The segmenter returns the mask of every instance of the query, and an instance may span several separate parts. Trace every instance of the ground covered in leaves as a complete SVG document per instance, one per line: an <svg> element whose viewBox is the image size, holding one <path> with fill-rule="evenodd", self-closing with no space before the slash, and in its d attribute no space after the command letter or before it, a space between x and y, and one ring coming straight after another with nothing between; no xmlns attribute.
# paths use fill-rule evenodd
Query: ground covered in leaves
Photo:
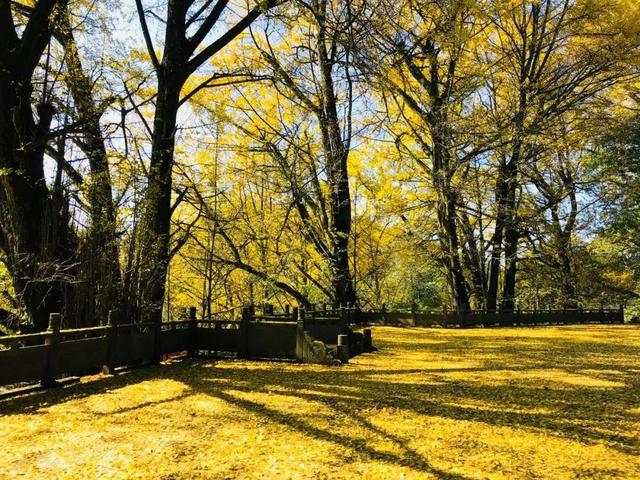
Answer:
<svg viewBox="0 0 640 480"><path fill-rule="evenodd" d="M189 360L137 370L114 377L95 377L78 385L0 402L0 478L21 478L278 479L527 478L640 478L640 328L619 326L584 326L551 328L458 330L375 328L374 341L381 351L356 357L347 367L331 367L229 360Z"/></svg>

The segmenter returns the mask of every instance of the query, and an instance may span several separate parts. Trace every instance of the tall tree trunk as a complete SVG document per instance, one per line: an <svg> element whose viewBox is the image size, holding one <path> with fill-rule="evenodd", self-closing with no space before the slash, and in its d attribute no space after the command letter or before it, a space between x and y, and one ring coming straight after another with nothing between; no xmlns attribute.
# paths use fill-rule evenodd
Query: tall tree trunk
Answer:
<svg viewBox="0 0 640 480"><path fill-rule="evenodd" d="M49 313L64 311L64 287L75 274L74 241L70 228L66 198L59 192L50 192L45 180L43 166L44 147L53 110L50 105L40 105L38 109L41 121L36 125L31 116L30 105L27 112L17 107L13 110L21 121L17 131L5 131L1 142L13 143L13 149L1 157L0 168L7 168L0 178L3 199L1 226L5 242L3 248L14 287L37 331L47 328ZM20 100L24 106L31 98L25 92ZM42 146L29 148L33 144ZM6 94L5 86L0 86Z"/></svg>
<svg viewBox="0 0 640 480"><path fill-rule="evenodd" d="M512 158L506 166L505 172L506 182L505 215L504 228L505 232L504 237L504 246L505 268L504 282L502 296L500 306L500 311L512 311L515 307L516 276L517 270L517 248L520 235L519 230L519 224L517 214L516 196L517 184L518 164L520 157L520 146L516 145L513 151Z"/></svg>
<svg viewBox="0 0 640 480"><path fill-rule="evenodd" d="M457 311L465 311L470 309L469 297L467 283L464 275L462 253L458 231L457 220L457 209L458 197L454 187L451 183L451 177L454 171L448 141L450 137L446 108L440 95L435 85L431 93L434 105L431 125L432 149L433 153L432 170L432 183L437 195L437 213L440 243L444 254L443 260L455 306Z"/></svg>
<svg viewBox="0 0 640 480"><path fill-rule="evenodd" d="M467 285L464 275L460 253L460 248L456 220L456 195L441 177L447 174L444 172L437 172L434 168L434 181L438 195L438 219L440 243L444 254L443 261L457 311L464 311L469 310L470 306Z"/></svg>
<svg viewBox="0 0 640 480"><path fill-rule="evenodd" d="M83 136L80 146L88 158L90 170L90 181L85 185L90 211L90 223L82 249L85 250L83 269L85 280L92 290L95 303L93 311L84 313L106 320L108 310L117 308L120 298L121 278L118 242L116 231L116 214L112 196L111 178L108 165L107 154L100 125L100 113L94 102L93 83L83 69L70 22L68 10L64 9L57 17L55 35L64 47L68 73L65 79L74 101L78 120Z"/></svg>
<svg viewBox="0 0 640 480"><path fill-rule="evenodd" d="M466 270L470 273L472 289L471 288L470 297L476 303L472 306L477 309L482 309L486 308L486 292L487 288L483 260L479 251L477 241L474 235L474 232L467 215L464 212L461 216L461 223L462 231L465 240L462 246L462 252L463 264Z"/></svg>
<svg viewBox="0 0 640 480"><path fill-rule="evenodd" d="M142 243L146 258L142 274L142 309L149 309L150 319L157 322L161 322L169 257L169 242L171 218L172 171L175 143L175 132L181 84L179 80L161 76L158 83L158 91L154 121L151 158L142 224L144 241Z"/></svg>
<svg viewBox="0 0 640 480"><path fill-rule="evenodd" d="M343 138L337 107L337 102L332 73L333 62L327 49L327 33L326 18L327 2L323 0L318 3L317 21L318 25L318 63L320 72L321 108L318 113L324 153L326 158L330 195L329 201L331 218L330 233L332 248L330 263L334 302L356 304L356 296L349 264L349 241L351 230L351 205L347 162L350 148L350 138L351 132L347 132L347 139ZM346 100L352 102L351 97Z"/></svg>
<svg viewBox="0 0 640 480"><path fill-rule="evenodd" d="M206 6L188 14L189 9L194 3L181 0L168 0L166 8L165 35L162 59L158 60L146 19L146 12L141 0L135 0L145 43L155 71L158 84L151 145L151 157L146 189L141 234L145 260L142 274L140 295L143 309L148 311L150 319L157 322L161 321L169 259L169 248L171 217L172 173L178 110L180 106L180 92L186 81L195 71L240 34L267 9L276 5L274 0L260 1L232 25L225 24L219 37L203 47L203 42L208 41L210 33L218 28L224 11L229 3L225 0L209 1ZM196 26L195 31L187 35L189 25Z"/></svg>
<svg viewBox="0 0 640 480"><path fill-rule="evenodd" d="M553 203L550 209L552 224L552 231L555 238L553 243L559 272L561 280L561 295L564 308L577 308L578 304L576 296L576 281L571 249L571 240L575 226L578 213L578 206L576 194L576 189L571 172L567 169L562 168L558 171L562 182L562 189L560 195L566 194L570 203L570 209L564 227L562 226L557 204ZM555 198L548 197L549 202L558 202L558 193ZM551 193L549 188L545 190Z"/></svg>
<svg viewBox="0 0 640 480"><path fill-rule="evenodd" d="M500 310L506 312L514 310L515 306L516 285L517 263L517 250L519 235L518 229L510 226L506 229L504 254L505 256L505 272L503 290L500 306ZM509 224L518 222L514 219L510 219Z"/></svg>
<svg viewBox="0 0 640 480"><path fill-rule="evenodd" d="M576 290L574 270L569 250L569 241L563 241L558 252L558 256L560 261L561 285L561 289L563 301L563 307L571 309L577 308L578 304L576 296Z"/></svg>
<svg viewBox="0 0 640 480"><path fill-rule="evenodd" d="M37 106L37 122L32 109L32 75L50 38L50 26L55 8L65 3L54 0L39 0L33 7L26 26L21 31L23 37L19 38L12 17L10 2L4 2L0 8L0 216L1 244L14 287L37 330L43 330L47 327L49 313L63 311L65 295L71 287L69 280L75 275L74 238L70 230L65 196L59 191L50 192L45 180L44 163L44 148L49 139L49 130L54 111L52 105L44 101Z"/></svg>
<svg viewBox="0 0 640 480"><path fill-rule="evenodd" d="M506 167L503 163L498 171L498 177L496 181L495 199L496 207L496 213L494 231L491 241L491 258L489 264L489 277L487 293L487 311L494 311L497 309L498 290L501 270L501 264L504 234L504 230L506 222L507 200L508 192Z"/></svg>
<svg viewBox="0 0 640 480"><path fill-rule="evenodd" d="M341 173L342 178L335 189L335 195L336 201L332 203L332 214L334 231L332 232L333 250L331 261L332 275L332 287L335 297L335 302L339 304L356 303L356 297L353 285L353 281L349 264L349 253L348 248L351 219L350 200L348 182L345 171Z"/></svg>
<svg viewBox="0 0 640 480"><path fill-rule="evenodd" d="M161 63L155 63L156 73L158 82L154 116L150 163L144 200L140 246L144 253L144 261L141 274L141 309L150 320L157 322L162 321L162 314L169 260L169 247L171 220L172 173L178 110L180 105L180 91L189 74L187 66L192 50L186 37L186 17L188 5L184 2L174 0L168 3L165 42ZM150 50L153 59L156 59L154 50ZM143 15L139 6L139 14Z"/></svg>

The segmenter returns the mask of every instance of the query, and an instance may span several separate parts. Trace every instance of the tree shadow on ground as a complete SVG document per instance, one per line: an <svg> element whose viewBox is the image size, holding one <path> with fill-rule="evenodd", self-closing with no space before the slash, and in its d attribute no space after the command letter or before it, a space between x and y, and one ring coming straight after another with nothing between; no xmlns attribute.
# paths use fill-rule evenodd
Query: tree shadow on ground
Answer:
<svg viewBox="0 0 640 480"><path fill-rule="evenodd" d="M410 445L411 440L376 426L368 419L368 411L384 408L404 410L431 417L480 422L490 425L544 432L584 444L601 443L627 454L640 454L639 434L628 427L637 424L640 393L640 375L632 367L640 356L640 347L622 342L600 338L530 338L517 335L495 338L418 329L418 334L411 331L381 337L380 352L359 357L354 364L342 368L322 367L307 368L274 363L258 364L260 368L248 369L246 362L202 360L191 360L142 369L80 385L0 402L0 414L37 413L49 405L119 389L128 385L151 379L166 378L184 384L187 389L169 398L115 409L107 414L118 414L199 394L217 398L240 409L314 438L357 451L361 455L445 478L463 478L436 468ZM310 419L282 408L275 408L250 394L289 395L322 406L365 432L360 439L338 433L332 426L315 426ZM372 436L391 442L399 453L392 453L372 447L366 440ZM423 363L417 368L407 368L401 359L419 357ZM444 367L430 360L439 358L448 359ZM427 334L429 342L421 341ZM471 365L456 366L465 362Z"/></svg>

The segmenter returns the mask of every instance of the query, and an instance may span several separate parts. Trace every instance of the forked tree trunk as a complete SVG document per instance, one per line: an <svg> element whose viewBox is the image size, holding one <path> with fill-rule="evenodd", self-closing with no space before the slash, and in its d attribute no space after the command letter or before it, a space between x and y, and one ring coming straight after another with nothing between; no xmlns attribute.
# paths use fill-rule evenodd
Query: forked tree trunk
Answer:
<svg viewBox="0 0 640 480"><path fill-rule="evenodd" d="M323 0L317 3L318 12L316 17L318 24L317 43L318 55L321 108L318 112L323 148L328 176L330 212L331 219L329 236L332 242L330 264L332 280L332 288L335 304L356 304L356 296L349 264L349 240L351 232L351 204L347 163L350 149L350 132L347 133L348 138L343 138L338 112L337 101L332 74L333 62L327 49L327 39L328 28L326 24L327 2ZM349 97L347 101L353 101Z"/></svg>
<svg viewBox="0 0 640 480"><path fill-rule="evenodd" d="M180 106L180 92L186 81L196 70L246 29L264 11L276 5L274 0L260 1L233 25L224 25L220 37L203 47L203 42L208 41L210 33L220 27L220 21L228 3L224 0L206 3L213 6L209 9L204 7L188 14L196 15L187 19L188 11L193 2L170 0L167 4L163 53L160 61L153 46L142 0L135 0L147 49L152 61L158 83L151 146L151 157L144 202L141 235L141 246L145 260L141 274L140 290L141 307L150 314L150 320L161 322L168 266L171 218L172 172L178 111ZM188 25L198 26L187 36Z"/></svg>
<svg viewBox="0 0 640 480"><path fill-rule="evenodd" d="M432 175L432 183L437 196L437 216L439 229L438 233L443 254L443 262L447 275L449 285L457 311L466 311L470 309L468 288L463 268L462 252L458 230L457 209L457 194L451 178L455 168L451 163L452 161L449 145L450 132L446 109L446 105L437 90L437 85L433 85L431 95L433 104L431 126L431 133L433 146Z"/></svg>

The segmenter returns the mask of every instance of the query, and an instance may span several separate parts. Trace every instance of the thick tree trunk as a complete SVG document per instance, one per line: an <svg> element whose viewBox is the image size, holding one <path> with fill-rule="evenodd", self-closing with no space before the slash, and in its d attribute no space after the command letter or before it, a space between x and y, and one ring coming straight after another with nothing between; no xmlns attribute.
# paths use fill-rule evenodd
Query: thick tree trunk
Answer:
<svg viewBox="0 0 640 480"><path fill-rule="evenodd" d="M462 231L464 235L465 241L462 247L462 252L463 264L466 270L468 270L470 275L472 288L470 292L470 298L474 303L473 308L480 309L486 308L486 292L487 288L483 261L479 251L477 242L474 236L474 232L467 216L464 213L461 221Z"/></svg>
<svg viewBox="0 0 640 480"><path fill-rule="evenodd" d="M458 235L455 214L455 194L450 189L445 186L436 178L435 181L438 194L438 219L440 243L444 254L443 258L443 262L447 275L448 280L457 311L464 311L470 309L467 285L464 275L460 256ZM438 176L434 171L434 176Z"/></svg>
<svg viewBox="0 0 640 480"><path fill-rule="evenodd" d="M504 204L505 208L504 229L504 246L505 268L504 282L502 296L500 306L501 311L512 311L515 306L516 274L517 272L517 250L519 238L519 234L516 199L518 164L520 157L520 145L515 145L511 159L505 167L505 182L506 186Z"/></svg>
<svg viewBox="0 0 640 480"><path fill-rule="evenodd" d="M491 257L489 265L489 278L487 292L487 302L486 307L488 311L495 311L497 307L498 289L500 277L502 253L504 236L504 231L506 220L506 213L507 183L505 171L505 166L499 169L496 185L495 201L497 208L494 229L494 233L491 240Z"/></svg>
<svg viewBox="0 0 640 480"><path fill-rule="evenodd" d="M37 175L38 168L32 169L33 164L42 164L43 152L30 151L13 155L14 164L24 167L5 173L0 180L3 201L1 224L5 241L3 247L8 269L17 295L22 302L37 331L47 329L49 313L64 312L65 289L69 293L76 272L74 252L75 240L70 230L66 198L59 192L50 193L43 176Z"/></svg>
<svg viewBox="0 0 640 480"><path fill-rule="evenodd" d="M142 242L141 247L145 253L145 259L142 275L141 309L149 312L150 320L161 322L169 257L169 243L171 216L172 171L175 142L175 133L181 83L178 79L160 76L154 121L151 158L147 188L145 198L145 210L143 216Z"/></svg>
<svg viewBox="0 0 640 480"><path fill-rule="evenodd" d="M517 269L517 246L519 238L518 222L516 211L517 165L514 161L514 156L510 161L502 165L499 171L496 186L495 200L497 205L494 232L491 243L491 257L489 267L489 279L487 291L487 310L493 311L497 309L498 291L500 279L502 256L504 251L505 264L503 288L500 306L501 310L512 310L514 306L516 273Z"/></svg>
<svg viewBox="0 0 640 480"><path fill-rule="evenodd" d="M329 260L332 278L332 287L335 303L340 304L350 303L355 305L357 301L349 264L349 253L348 249L351 230L351 205L347 162L350 148L350 138L344 139L342 135L341 124L338 116L337 103L332 74L332 60L326 47L327 37L326 17L327 1L321 1L318 5L318 62L320 73L319 80L322 94L320 96L321 108L317 113L320 127L328 177L330 199L329 197L331 219L330 232L332 252ZM351 132L347 132L348 138ZM352 101L349 97L347 101Z"/></svg>
<svg viewBox="0 0 640 480"><path fill-rule="evenodd" d="M504 195L504 240L505 272L503 289L500 307L500 311L513 311L515 306L518 242L520 237L520 232L517 208L517 200L516 196L518 184L518 172L523 148L520 135L516 135L513 146L510 161L504 165L504 180L505 184ZM522 130L521 122L522 122L520 114L517 121L518 132ZM525 109L523 104L521 110Z"/></svg>
<svg viewBox="0 0 640 480"><path fill-rule="evenodd" d="M158 81L152 137L151 157L142 223L140 234L142 238L141 246L145 260L141 277L141 306L153 321L161 322L165 290L165 283L170 259L169 248L171 218L172 172L175 142L177 115L180 105L180 92L189 76L247 28L266 10L276 5L274 1L259 2L231 26L222 22L222 16L229 3L225 1L214 2L212 7L199 9L195 16L187 20L187 13L193 2L174 0L167 1L164 44L162 59L158 59L146 19L146 14L141 0L137 0L136 5L145 41ZM208 43L209 33L221 31L221 35L212 42ZM195 31L187 33L190 24Z"/></svg>
<svg viewBox="0 0 640 480"><path fill-rule="evenodd" d="M571 239L575 226L578 210L575 186L570 172L566 171L559 174L563 182L564 191L568 191L568 196L570 203L570 211L564 227L562 227L557 205L551 206L552 229L555 240L554 244L561 281L561 291L562 301L564 308L577 308L578 304L576 296L576 281L573 262L571 252Z"/></svg>
<svg viewBox="0 0 640 480"><path fill-rule="evenodd" d="M519 235L517 228L508 227L505 236L505 272L503 290L500 307L501 310L506 312L514 310L515 306L516 283L517 265L517 250Z"/></svg>
<svg viewBox="0 0 640 480"><path fill-rule="evenodd" d="M329 169L331 224L330 236L332 243L331 259L329 259L332 277L332 288L335 304L356 304L356 298L349 263L349 242L351 227L351 208L346 153L344 153L338 158L331 158Z"/></svg>
<svg viewBox="0 0 640 480"><path fill-rule="evenodd" d="M451 183L450 177L451 173L450 156L447 144L447 120L443 112L444 108L440 103L435 92L433 95L436 106L432 128L433 154L432 183L437 194L437 213L440 243L443 251L443 264L447 273L448 281L457 311L465 311L470 309L469 297L467 283L464 275L462 253L460 245L457 222L457 194Z"/></svg>
<svg viewBox="0 0 640 480"><path fill-rule="evenodd" d="M574 270L569 252L569 247L568 242L563 244L563 247L559 250L558 254L560 261L560 271L562 280L561 283L561 289L563 300L563 308L573 309L578 307L578 302L576 296L576 291Z"/></svg>
<svg viewBox="0 0 640 480"><path fill-rule="evenodd" d="M348 247L351 224L351 216L350 199L346 167L340 171L341 178L337 183L337 188L335 188L335 197L338 201L332 202L332 214L334 231L332 232L333 252L331 260L332 278L332 287L335 297L336 304L356 304L356 297L353 285L353 280L350 272Z"/></svg>
<svg viewBox="0 0 640 480"><path fill-rule="evenodd" d="M68 203L59 188L50 192L45 179L43 159L45 146L49 138L49 128L54 112L50 104L44 103L37 106L37 123L32 108L32 75L50 38L50 26L55 8L64 6L64 1L40 0L33 5L26 27L19 29L22 36L18 37L9 2L2 2L0 19L0 243L15 290L38 331L47 328L49 313L63 312L65 295L69 295L75 267L73 255L75 240L69 228Z"/></svg>

